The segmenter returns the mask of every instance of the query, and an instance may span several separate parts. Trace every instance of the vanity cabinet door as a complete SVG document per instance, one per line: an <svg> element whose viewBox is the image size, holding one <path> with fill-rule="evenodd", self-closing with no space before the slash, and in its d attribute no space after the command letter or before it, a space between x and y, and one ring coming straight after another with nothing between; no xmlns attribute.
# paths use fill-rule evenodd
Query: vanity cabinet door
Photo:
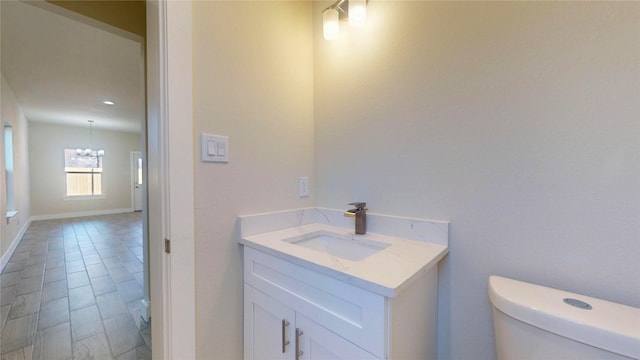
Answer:
<svg viewBox="0 0 640 360"><path fill-rule="evenodd" d="M295 340L301 352L296 360L369 360L380 359L319 324L298 312L296 315L296 336Z"/></svg>
<svg viewBox="0 0 640 360"><path fill-rule="evenodd" d="M295 312L280 302L245 283L244 290L244 360L295 360Z"/></svg>

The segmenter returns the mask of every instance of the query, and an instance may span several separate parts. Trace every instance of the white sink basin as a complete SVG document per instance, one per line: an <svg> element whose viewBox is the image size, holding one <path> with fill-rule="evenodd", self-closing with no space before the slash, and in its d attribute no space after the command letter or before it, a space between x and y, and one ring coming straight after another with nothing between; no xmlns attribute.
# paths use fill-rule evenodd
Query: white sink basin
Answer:
<svg viewBox="0 0 640 360"><path fill-rule="evenodd" d="M360 261L390 246L390 244L370 239L361 238L355 235L350 235L338 234L326 231L317 231L299 236L283 239L286 242L337 257L353 261Z"/></svg>

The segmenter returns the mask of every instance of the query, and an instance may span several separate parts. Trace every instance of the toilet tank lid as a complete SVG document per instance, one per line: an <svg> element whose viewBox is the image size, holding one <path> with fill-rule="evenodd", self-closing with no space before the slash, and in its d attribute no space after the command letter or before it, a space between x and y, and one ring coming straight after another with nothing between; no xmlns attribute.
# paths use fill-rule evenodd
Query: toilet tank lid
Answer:
<svg viewBox="0 0 640 360"><path fill-rule="evenodd" d="M542 329L589 345L636 359L640 359L640 308L628 306L568 292L492 275L489 279L488 291L491 302L497 309L510 316L521 321ZM589 310L572 306L564 302L565 297L579 300L589 304L593 308Z"/></svg>

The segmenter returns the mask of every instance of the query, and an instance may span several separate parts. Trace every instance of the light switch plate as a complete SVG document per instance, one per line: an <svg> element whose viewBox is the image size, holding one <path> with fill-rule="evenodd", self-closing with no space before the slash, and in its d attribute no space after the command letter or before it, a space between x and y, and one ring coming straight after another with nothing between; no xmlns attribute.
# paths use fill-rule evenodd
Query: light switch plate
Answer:
<svg viewBox="0 0 640 360"><path fill-rule="evenodd" d="M299 196L301 197L305 197L309 196L309 190L308 177L299 177L298 180Z"/></svg>
<svg viewBox="0 0 640 360"><path fill-rule="evenodd" d="M229 157L229 141L228 136L213 135L209 134L201 133L201 160L204 162L228 162Z"/></svg>

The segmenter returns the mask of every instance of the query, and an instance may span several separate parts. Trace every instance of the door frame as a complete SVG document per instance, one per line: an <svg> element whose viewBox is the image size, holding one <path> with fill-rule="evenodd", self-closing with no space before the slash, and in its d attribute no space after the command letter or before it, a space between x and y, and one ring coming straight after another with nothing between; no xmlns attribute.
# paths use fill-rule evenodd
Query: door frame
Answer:
<svg viewBox="0 0 640 360"><path fill-rule="evenodd" d="M185 1L147 0L147 205L149 220L149 249L151 280L151 300L152 354L156 359L194 359L196 354L195 287L194 162L193 108L192 103L192 32L191 3ZM165 238L170 240L171 253L165 253Z"/></svg>

